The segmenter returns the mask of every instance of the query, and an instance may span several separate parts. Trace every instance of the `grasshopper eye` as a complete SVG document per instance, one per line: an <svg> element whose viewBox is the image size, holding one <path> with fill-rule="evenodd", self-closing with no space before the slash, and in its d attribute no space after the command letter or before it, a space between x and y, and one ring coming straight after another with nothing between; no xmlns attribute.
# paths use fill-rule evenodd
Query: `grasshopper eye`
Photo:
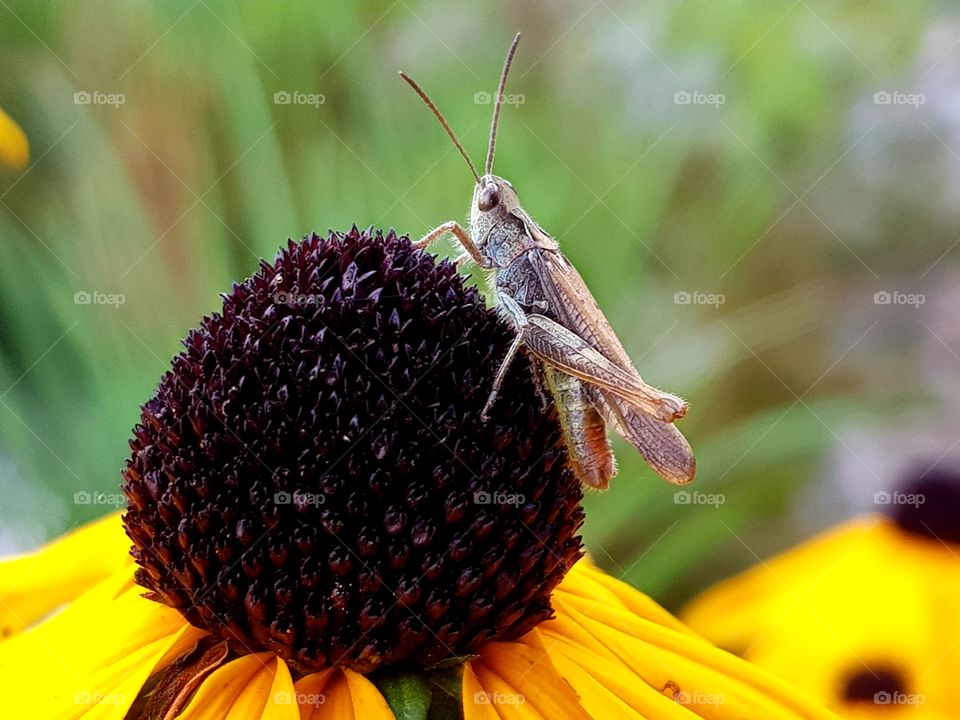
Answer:
<svg viewBox="0 0 960 720"><path fill-rule="evenodd" d="M478 199L478 207L482 212L486 212L496 207L500 201L500 195L498 186L492 183L485 186Z"/></svg>

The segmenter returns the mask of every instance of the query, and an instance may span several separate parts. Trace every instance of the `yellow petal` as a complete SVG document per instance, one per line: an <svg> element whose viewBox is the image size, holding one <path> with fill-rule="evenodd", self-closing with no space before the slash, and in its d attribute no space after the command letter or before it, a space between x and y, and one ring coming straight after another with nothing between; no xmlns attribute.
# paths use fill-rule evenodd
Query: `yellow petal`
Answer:
<svg viewBox="0 0 960 720"><path fill-rule="evenodd" d="M363 720L363 718L358 718L355 712L348 683L343 673L337 671L328 683L324 697L325 706L322 712L315 713L314 717L323 720Z"/></svg>
<svg viewBox="0 0 960 720"><path fill-rule="evenodd" d="M858 710L845 705L843 692L846 680L854 674L874 672L877 668L891 668L903 675L905 694L921 694L925 699L921 712L960 713L960 695L956 689L955 670L960 664L960 618L943 608L955 607L960 596L960 557L943 544L904 533L886 517L870 516L849 521L799 546L708 590L689 606L684 616L711 640L735 650L754 663L784 677L801 690L848 715ZM884 712L893 713L907 709L885 707Z"/></svg>
<svg viewBox="0 0 960 720"><path fill-rule="evenodd" d="M652 717L661 720L688 720L694 716L690 711L670 698L641 681L621 664L586 650L557 642L551 649L551 658L560 673L571 685L580 698L581 705L594 718L641 718Z"/></svg>
<svg viewBox="0 0 960 720"><path fill-rule="evenodd" d="M471 665L481 690L478 694L468 697L463 697L464 717L469 717L468 713L470 705L487 705L493 708L497 717L507 720L554 720L544 716L532 705L526 705L526 697L507 681L485 667L482 663L474 661ZM566 714L559 714L557 720L566 719Z"/></svg>
<svg viewBox="0 0 960 720"><path fill-rule="evenodd" d="M395 720L395 716L385 699L376 687L366 677L351 670L347 669L342 671L346 678L352 700L356 718L360 720Z"/></svg>
<svg viewBox="0 0 960 720"><path fill-rule="evenodd" d="M126 571L103 582L56 616L0 645L0 674L6 687L17 689L5 693L5 716L40 720L48 718L60 720L105 714L112 717L122 717L149 676L169 658L174 647L187 647L195 641L196 631L188 626L179 613L142 597L142 589L133 585Z"/></svg>
<svg viewBox="0 0 960 720"><path fill-rule="evenodd" d="M557 588L557 592L574 594L594 600L603 599L609 603L617 603L639 616L682 632L689 633L694 632L648 596L638 591L627 584L612 577L595 566L586 556L572 568Z"/></svg>
<svg viewBox="0 0 960 720"><path fill-rule="evenodd" d="M129 555L130 542L123 530L119 514L112 514L104 518L86 525L29 554L0 561L0 637L7 637L20 631L62 604L78 596L97 583L128 566L132 577L132 560Z"/></svg>
<svg viewBox="0 0 960 720"><path fill-rule="evenodd" d="M26 135L18 125L0 108L0 163L15 169L20 169L26 166L29 159L29 145Z"/></svg>
<svg viewBox="0 0 960 720"><path fill-rule="evenodd" d="M326 702L326 697L324 690L329 681L337 671L329 669L323 671L310 674L297 681L295 685L295 698L299 708L301 720L321 720Z"/></svg>
<svg viewBox="0 0 960 720"><path fill-rule="evenodd" d="M513 642L493 642L483 648L478 659L472 660L469 664L481 689L470 695L464 693L463 700L465 716L470 705L491 705L503 718L546 718L550 720L589 720L590 716L582 708L576 695L554 667L546 650L533 644Z"/></svg>
<svg viewBox="0 0 960 720"><path fill-rule="evenodd" d="M464 720L501 720L501 716L494 705L489 702L489 697L480 683L469 662L464 665L462 683L462 696Z"/></svg>
<svg viewBox="0 0 960 720"><path fill-rule="evenodd" d="M724 712L734 707L745 711L744 717L795 718L830 718L835 717L772 674L718 649L696 636L659 625L620 609L568 595L565 600L555 600L558 615L565 615L600 640L610 656L631 669L648 684L659 691L675 688L674 694L705 698L709 702L719 696L725 697ZM542 625L545 634L556 631L549 621ZM711 717L712 707L697 710L703 717ZM718 712L716 717L737 717L737 715Z"/></svg>
<svg viewBox="0 0 960 720"><path fill-rule="evenodd" d="M217 669L205 679L179 718L183 720L299 720L300 715L295 698L294 684L286 664L270 652L242 656Z"/></svg>
<svg viewBox="0 0 960 720"><path fill-rule="evenodd" d="M719 584L700 596L684 609L682 616L688 624L719 645L741 651L768 628L787 620L792 609L803 606L805 597L814 585L855 569L867 559L860 553L869 549L884 532L884 526L878 517L846 523L822 535L814 541L793 549L742 574ZM861 579L861 572L856 572L857 580ZM845 583L848 590L856 586Z"/></svg>
<svg viewBox="0 0 960 720"><path fill-rule="evenodd" d="M395 720L395 716L384 698L376 687L362 675L348 669L336 668L308 675L297 682L296 688L301 720Z"/></svg>
<svg viewBox="0 0 960 720"><path fill-rule="evenodd" d="M272 683L268 693L268 699L260 718L264 720L298 720L300 715L296 698L295 686L289 668L282 659L277 658L277 664Z"/></svg>

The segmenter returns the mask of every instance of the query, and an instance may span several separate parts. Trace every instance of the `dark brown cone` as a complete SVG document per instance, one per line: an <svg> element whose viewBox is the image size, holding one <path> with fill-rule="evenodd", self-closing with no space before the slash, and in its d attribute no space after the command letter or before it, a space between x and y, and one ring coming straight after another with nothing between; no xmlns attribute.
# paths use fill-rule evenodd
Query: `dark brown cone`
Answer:
<svg viewBox="0 0 960 720"><path fill-rule="evenodd" d="M187 338L153 398L143 407L122 479L129 506L124 521L139 568L136 579L157 600L179 609L191 623L227 638L239 653L270 649L303 671L339 664L366 672L395 662L425 665L472 653L488 641L518 637L551 615L549 594L580 555L581 490L568 464L556 413L543 410L523 355L513 364L488 422L479 417L512 334L446 262L438 263L397 235L354 230L290 243L276 259L224 297L223 312L207 318Z"/></svg>

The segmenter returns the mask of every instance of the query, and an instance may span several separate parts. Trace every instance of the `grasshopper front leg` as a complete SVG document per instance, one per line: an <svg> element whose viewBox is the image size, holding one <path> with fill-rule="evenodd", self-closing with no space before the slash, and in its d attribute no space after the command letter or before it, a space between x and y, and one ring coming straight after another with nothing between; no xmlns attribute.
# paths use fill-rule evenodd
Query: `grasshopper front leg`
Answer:
<svg viewBox="0 0 960 720"><path fill-rule="evenodd" d="M511 344L496 374L491 392L481 412L481 420L486 421L488 418L488 413L496 399L506 373L523 341L523 335L518 333Z"/></svg>
<svg viewBox="0 0 960 720"><path fill-rule="evenodd" d="M508 294L500 293L498 299L501 308L517 329L517 333L497 371L490 394L481 413L481 419L486 420L488 412L495 401L507 371L524 340L522 331L527 324L527 317L525 312L515 300Z"/></svg>
<svg viewBox="0 0 960 720"><path fill-rule="evenodd" d="M448 221L435 228L414 243L413 246L419 249L425 248L447 233L452 234L467 253L469 258L480 267L487 267L483 256L468 232L457 221ZM462 257L456 261L458 268L468 257Z"/></svg>

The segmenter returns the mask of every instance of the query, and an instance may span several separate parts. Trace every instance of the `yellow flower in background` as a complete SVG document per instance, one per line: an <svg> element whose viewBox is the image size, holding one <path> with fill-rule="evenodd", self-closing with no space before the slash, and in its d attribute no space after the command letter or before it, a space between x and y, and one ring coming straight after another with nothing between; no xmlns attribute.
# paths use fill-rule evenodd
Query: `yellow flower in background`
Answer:
<svg viewBox="0 0 960 720"><path fill-rule="evenodd" d="M930 473L896 492L877 494L875 501L889 512L854 519L712 588L694 600L680 615L689 625L716 644L774 672L848 718L960 718L960 603L960 485L954 476Z"/></svg>
<svg viewBox="0 0 960 720"><path fill-rule="evenodd" d="M0 108L0 165L5 165L14 169L21 169L26 166L29 158L29 145L26 135L16 122Z"/></svg>
<svg viewBox="0 0 960 720"><path fill-rule="evenodd" d="M0 675L3 685L4 718L123 718L133 706L142 712L152 696L179 710L181 718L347 718L378 720L396 717L373 679L347 668L333 668L296 677L284 661L271 652L229 653L209 642L210 634L189 625L178 611L147 599L132 580L135 565L128 555L129 541L116 514L74 532L31 555L0 563L0 627L7 639L0 643ZM606 719L619 718L834 718L771 674L709 645L642 594L609 577L583 559L569 573L552 596L557 615L514 642L492 642L462 666L462 688L452 688L467 720L497 718ZM66 607L52 618L42 619L60 604ZM165 677L172 685L167 690L156 684Z"/></svg>

